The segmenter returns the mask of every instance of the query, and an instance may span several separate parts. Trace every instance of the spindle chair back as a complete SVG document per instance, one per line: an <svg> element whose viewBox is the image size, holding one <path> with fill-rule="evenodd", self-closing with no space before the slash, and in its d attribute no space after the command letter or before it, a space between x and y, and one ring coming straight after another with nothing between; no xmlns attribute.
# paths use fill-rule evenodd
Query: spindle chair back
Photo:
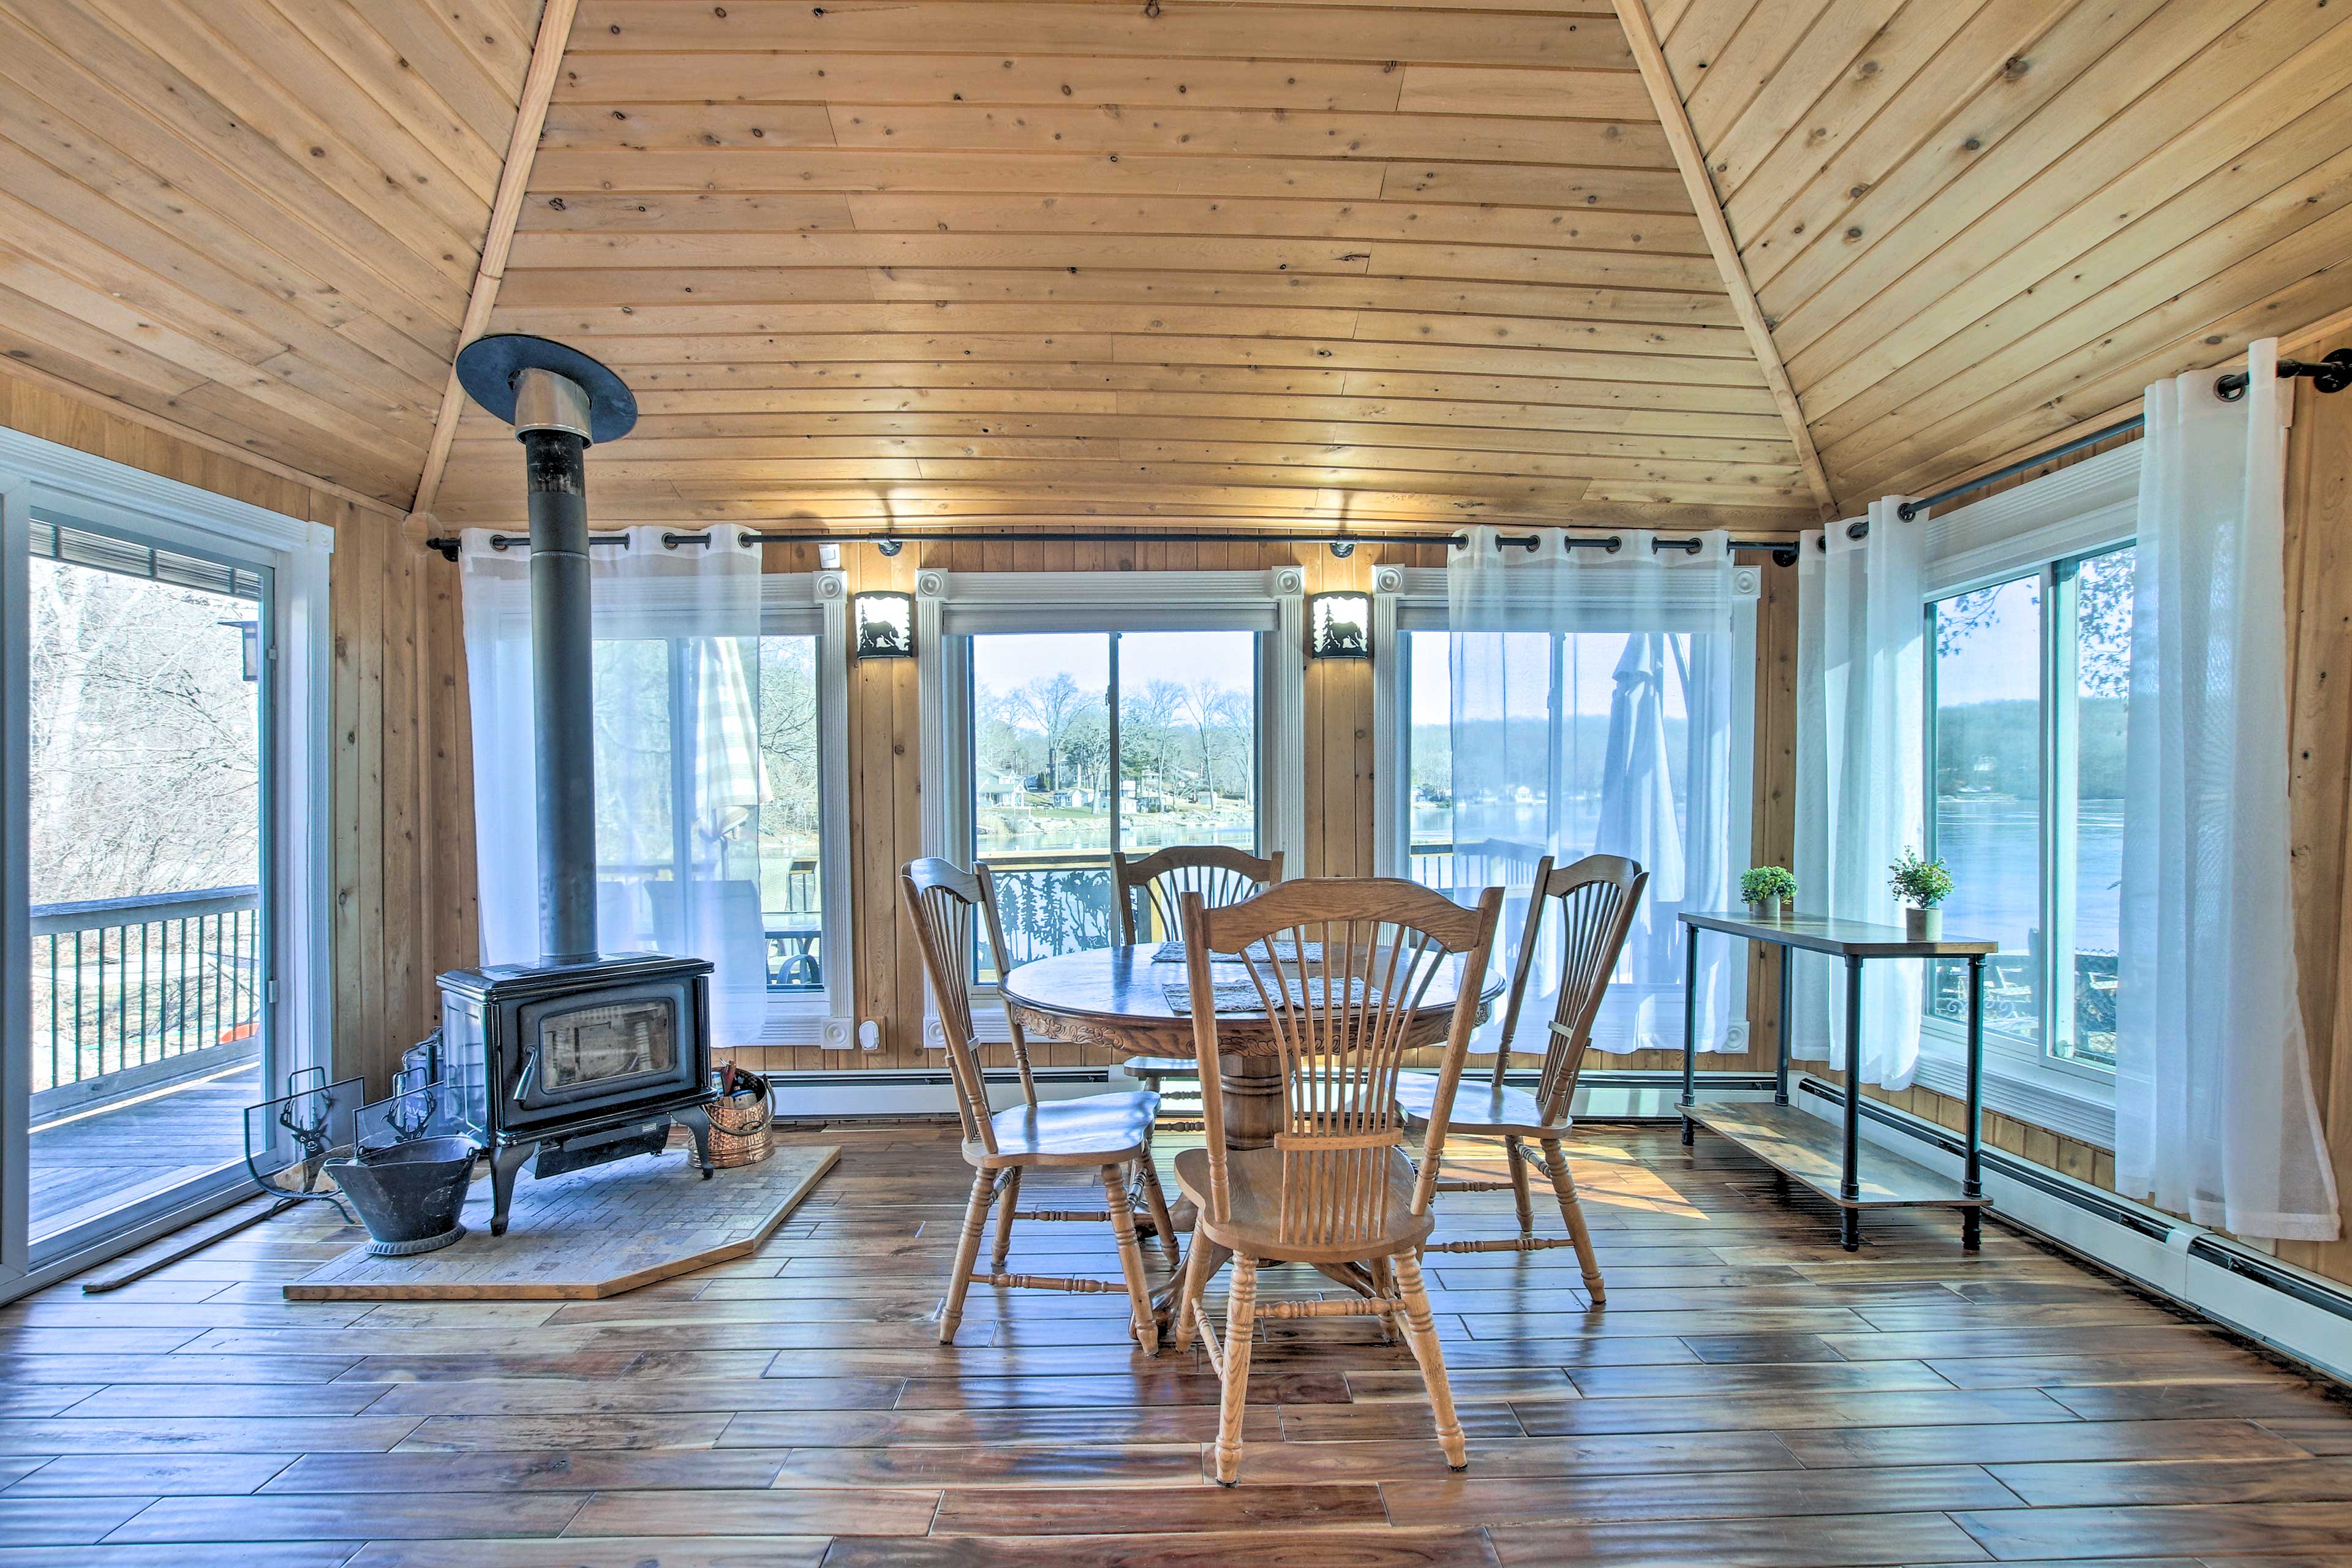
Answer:
<svg viewBox="0 0 2352 1568"><path fill-rule="evenodd" d="M1253 896L1282 879L1283 853L1261 858L1227 845L1172 846L1137 858L1113 852L1114 887L1124 945L1181 934L1181 899L1185 892L1199 892L1207 907L1223 907ZM1139 900L1148 921L1140 927L1136 917Z"/></svg>
<svg viewBox="0 0 2352 1568"><path fill-rule="evenodd" d="M1217 1479L1231 1485L1237 1472L1260 1262L1277 1260L1359 1268L1370 1288L1362 1300L1272 1303L1263 1316L1369 1315L1402 1324L1428 1386L1442 1449L1456 1469L1466 1461L1416 1256L1430 1229L1429 1203L1452 1098L1467 1053L1503 894L1490 888L1473 909L1409 881L1368 879L1293 880L1232 906L1211 910L1197 892L1182 898L1183 926L1196 1054L1204 1080L1217 1069L1219 980L1241 1009L1264 1013L1280 1066L1282 1105L1271 1148L1228 1151L1220 1097L1205 1100L1206 1147L1178 1155L1178 1179L1201 1210L1179 1309L1179 1347L1196 1327L1223 1383L1223 1416L1214 1454ZM1441 978L1454 989L1433 1115L1426 1120L1422 1178L1403 1150L1409 1128L1394 1092L1426 1001ZM1200 1312L1210 1268L1207 1242L1231 1252L1234 1269L1223 1342Z"/></svg>
<svg viewBox="0 0 2352 1568"><path fill-rule="evenodd" d="M1223 907L1255 894L1282 879L1283 852L1262 858L1229 846L1176 846L1138 858L1113 852L1114 887L1124 945L1181 934L1181 899L1185 892L1198 892L1209 907ZM1170 1102L1163 1089L1167 1079L1191 1079L1196 1067L1190 1057L1138 1055L1121 1062L1124 1075L1163 1095L1163 1111L1174 1105L1188 1112L1194 1109L1191 1098ZM1159 1131L1199 1131L1204 1125L1198 1118L1187 1115L1160 1121ZM1136 917L1139 900L1148 921L1140 928Z"/></svg>
<svg viewBox="0 0 2352 1568"><path fill-rule="evenodd" d="M1482 1093L1457 1094L1448 1111L1455 1138L1501 1139L1509 1179L1440 1179L1439 1191L1513 1191L1519 1227L1518 1237L1452 1240L1425 1248L1444 1252L1533 1251L1570 1245L1576 1250L1588 1291L1597 1305L1605 1302L1605 1289L1561 1137L1572 1125L1571 1104L1596 1020L1650 878L1638 863L1618 855L1592 855L1557 868L1548 855L1536 868L1490 1080ZM1510 1052L1539 953L1543 923L1557 916L1559 979L1537 1089L1532 1096L1506 1083ZM1538 1163L1527 1144L1535 1142L1569 1234L1565 1239L1536 1237L1528 1166ZM1400 1088L1401 1102L1416 1121L1433 1113L1438 1087L1429 1074L1408 1075Z"/></svg>
<svg viewBox="0 0 2352 1568"><path fill-rule="evenodd" d="M1119 1289L1095 1279L1007 1273L1014 1220L1109 1222L1131 1308L1131 1330L1147 1353L1157 1353L1159 1334L1124 1177L1133 1168L1172 1263L1176 1233L1147 1150L1159 1098L1149 1090L1039 1102L1023 1028L1008 1017L1012 1049L1020 1082L1021 1103L999 1113L991 1108L972 1020L971 990L977 936L984 932L997 974L1007 973L1007 957L990 868L965 869L939 858L908 861L898 879L902 906L915 930L947 1051L963 1132L962 1153L976 1173L940 1321L940 1342L952 1343L992 1207L996 1211L995 1242L986 1282L993 1286L1096 1293ZM1103 1185L1107 1205L1102 1212L1018 1208L1024 1170L1093 1166Z"/></svg>

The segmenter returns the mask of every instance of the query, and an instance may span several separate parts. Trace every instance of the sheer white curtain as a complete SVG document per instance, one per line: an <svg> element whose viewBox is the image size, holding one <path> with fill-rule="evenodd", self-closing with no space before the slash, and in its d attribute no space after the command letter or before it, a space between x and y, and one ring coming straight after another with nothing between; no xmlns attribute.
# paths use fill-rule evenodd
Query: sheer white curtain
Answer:
<svg viewBox="0 0 2352 1568"><path fill-rule="evenodd" d="M2276 343L2264 341L2250 353L2250 385L2240 403L2221 402L2210 370L2149 386L2146 397L2131 663L2119 949L2116 1189L2243 1236L2325 1240L2338 1236L2338 1199L2315 1102L2300 1005L2291 901L2283 540L2286 399L2275 376Z"/></svg>
<svg viewBox="0 0 2352 1568"><path fill-rule="evenodd" d="M1801 539L1799 570L1798 740L1794 853L1798 913L1898 924L1902 909L1888 887L1888 868L1904 848L1921 849L1925 827L1923 529L1896 516L1902 498L1886 498L1870 507L1866 537L1854 541L1843 521ZM1917 961L1865 963L1860 1071L1864 1081L1896 1089L1909 1086L1916 1070L1925 976ZM1801 952L1793 959L1792 1055L1846 1066L1844 963Z"/></svg>
<svg viewBox="0 0 2352 1568"><path fill-rule="evenodd" d="M1570 548L1562 530L1538 531L1536 549L1498 547L1494 527L1473 527L1448 560L1453 887L1467 890L1499 884L1510 890L1498 964L1514 963L1534 866L1548 852L1561 865L1591 853L1624 854L1653 876L1594 1037L1604 1051L1682 1047L1683 936L1679 910L1725 908L1747 839L1747 804L1734 797L1735 615L1739 600L1726 532L1703 533L1700 551L1656 550L1647 531L1622 530L1617 551ZM1704 1050L1736 1048L1741 969L1727 943L1702 943L1698 1038ZM1516 1048L1541 1052L1557 977L1556 932L1548 930ZM1496 1022L1481 1038L1492 1049Z"/></svg>
<svg viewBox="0 0 2352 1568"><path fill-rule="evenodd" d="M772 794L759 748L760 553L739 543L739 528L713 527L710 544L664 545L663 526L628 529L626 546L596 544L591 552L600 947L606 952L655 952L711 960L714 1043L731 1046L756 1037L766 1007L766 954L757 832L759 805ZM531 963L538 953L533 725L528 549L494 549L488 530L467 530L461 552L463 612L471 703L483 962Z"/></svg>

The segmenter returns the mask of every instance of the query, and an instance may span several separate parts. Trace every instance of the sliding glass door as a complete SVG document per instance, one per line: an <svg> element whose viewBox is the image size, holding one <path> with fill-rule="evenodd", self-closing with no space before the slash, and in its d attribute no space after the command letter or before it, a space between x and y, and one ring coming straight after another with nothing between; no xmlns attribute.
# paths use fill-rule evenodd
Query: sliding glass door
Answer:
<svg viewBox="0 0 2352 1568"><path fill-rule="evenodd" d="M1120 934L1110 891L1110 852L1142 855L1175 844L1223 844L1255 852L1259 844L1257 634L1245 630L983 634L969 638L971 856L993 868L1011 963L1116 943Z"/></svg>
<svg viewBox="0 0 2352 1568"><path fill-rule="evenodd" d="M26 1194L32 1263L79 1250L236 1178L242 1170L244 1109L276 1081L271 1024L271 573L36 511L26 546L26 902L30 1017Z"/></svg>

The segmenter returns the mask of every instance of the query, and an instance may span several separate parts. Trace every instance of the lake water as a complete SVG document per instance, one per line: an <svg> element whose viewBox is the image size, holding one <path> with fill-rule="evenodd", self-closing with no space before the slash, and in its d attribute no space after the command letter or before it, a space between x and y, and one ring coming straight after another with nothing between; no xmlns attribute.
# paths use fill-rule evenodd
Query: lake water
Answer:
<svg viewBox="0 0 2352 1568"><path fill-rule="evenodd" d="M1955 934L1999 938L2005 952L2028 952L2030 933L2042 923L2039 827L2035 802L2010 800L1947 800L1937 805L1937 849L1954 877L1957 890L1945 905L1945 928ZM2075 945L2078 952L2112 954L2116 951L2121 869L2122 802L2085 801L2078 808Z"/></svg>

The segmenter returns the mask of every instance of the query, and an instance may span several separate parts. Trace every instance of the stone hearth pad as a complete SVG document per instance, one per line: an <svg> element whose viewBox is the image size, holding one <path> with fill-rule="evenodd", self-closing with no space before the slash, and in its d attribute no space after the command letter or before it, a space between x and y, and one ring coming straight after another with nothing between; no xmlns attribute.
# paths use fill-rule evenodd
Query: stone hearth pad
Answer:
<svg viewBox="0 0 2352 1568"><path fill-rule="evenodd" d="M840 1158L838 1145L782 1146L764 1163L719 1170L706 1183L675 1148L658 1156L638 1156L538 1182L526 1174L517 1184L509 1232L500 1238L488 1235L491 1200L489 1181L478 1178L463 1211L468 1235L442 1250L411 1258L373 1258L362 1244L282 1290L286 1300L442 1300L603 1299L755 1252Z"/></svg>

